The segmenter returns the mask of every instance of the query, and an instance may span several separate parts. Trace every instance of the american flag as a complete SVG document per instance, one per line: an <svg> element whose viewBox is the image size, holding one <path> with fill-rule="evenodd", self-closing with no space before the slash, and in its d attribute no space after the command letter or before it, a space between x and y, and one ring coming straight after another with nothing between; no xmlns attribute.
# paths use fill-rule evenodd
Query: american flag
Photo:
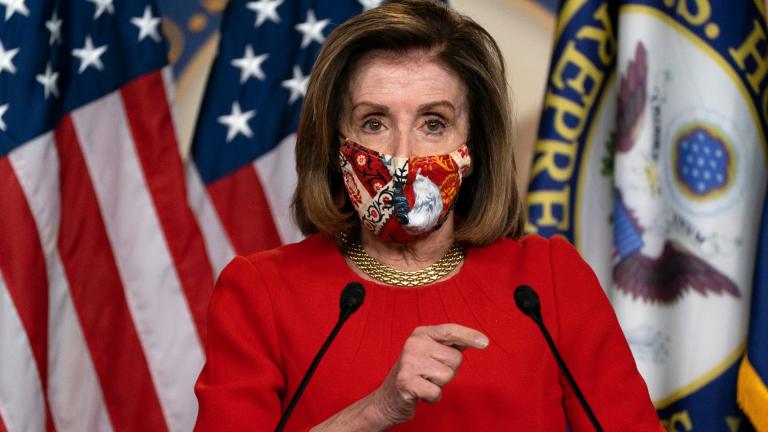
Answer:
<svg viewBox="0 0 768 432"><path fill-rule="evenodd" d="M159 12L152 0L0 0L0 315L0 430L27 431L191 430L197 409L192 387L203 363L204 312L215 278L196 219L186 200L186 184L169 106L170 82L165 66L168 48L161 34Z"/></svg>
<svg viewBox="0 0 768 432"><path fill-rule="evenodd" d="M204 360L205 311L216 273L237 253L244 254L301 238L288 216L288 204L295 181L293 161L294 133L308 75L323 40L334 26L355 14L378 5L378 0L312 1L284 0L230 1L223 22L221 44L205 96L193 147L193 159L186 167L179 154L169 100L172 93L170 70L166 67L167 45L160 32L161 16L153 0L0 0L0 371L0 431L192 430L197 408L193 386Z"/></svg>
<svg viewBox="0 0 768 432"><path fill-rule="evenodd" d="M350 17L381 4L382 0L231 0L222 20L222 37L203 101L192 145L192 166L188 171L190 190L190 202L200 218L209 253L216 269L220 269L236 254L246 254L302 238L291 218L289 206L296 180L294 161L295 132L310 72L324 39L333 28ZM202 183L205 190L197 188Z"/></svg>

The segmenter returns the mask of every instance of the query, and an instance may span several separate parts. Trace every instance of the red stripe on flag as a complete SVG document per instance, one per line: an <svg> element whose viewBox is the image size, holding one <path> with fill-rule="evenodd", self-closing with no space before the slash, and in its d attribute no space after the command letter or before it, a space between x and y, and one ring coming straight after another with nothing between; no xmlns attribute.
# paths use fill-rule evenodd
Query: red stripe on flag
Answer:
<svg viewBox="0 0 768 432"><path fill-rule="evenodd" d="M0 266L11 298L19 315L29 340L39 374L46 406L46 426L48 430L54 430L47 394L48 360L48 287L46 263L38 231L23 190L7 157L0 159L0 227Z"/></svg>
<svg viewBox="0 0 768 432"><path fill-rule="evenodd" d="M8 432L8 430L4 423L1 414L0 416L0 432Z"/></svg>
<svg viewBox="0 0 768 432"><path fill-rule="evenodd" d="M249 164L235 172L211 184L207 188L212 201L223 224L230 240L237 254L246 255L261 250L273 248L280 245L281 241L273 220L269 205L262 186L253 166Z"/></svg>
<svg viewBox="0 0 768 432"><path fill-rule="evenodd" d="M65 116L54 133L61 163L61 225L58 242L61 257L70 288L71 294L101 386L114 430L134 430L159 431L167 428L143 351L131 317L120 277L85 161L81 151L71 117Z"/></svg>
<svg viewBox="0 0 768 432"><path fill-rule="evenodd" d="M176 138L161 72L157 71L136 79L121 89L121 96L143 172L171 254L197 328L199 337L204 340L207 305L214 285L214 277L201 232L186 199L187 195L182 161L179 155Z"/></svg>

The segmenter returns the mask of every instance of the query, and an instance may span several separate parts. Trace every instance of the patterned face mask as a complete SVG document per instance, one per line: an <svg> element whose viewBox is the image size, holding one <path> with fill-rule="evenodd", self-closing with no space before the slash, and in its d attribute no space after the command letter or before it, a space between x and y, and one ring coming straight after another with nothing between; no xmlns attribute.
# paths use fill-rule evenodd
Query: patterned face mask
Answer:
<svg viewBox="0 0 768 432"><path fill-rule="evenodd" d="M470 173L471 163L468 147L464 144L452 153L437 156L397 157L382 154L346 139L340 149L340 160L346 190L351 201L359 215L363 226L384 239L401 243L413 240L440 227L444 222L455 205L462 179Z"/></svg>

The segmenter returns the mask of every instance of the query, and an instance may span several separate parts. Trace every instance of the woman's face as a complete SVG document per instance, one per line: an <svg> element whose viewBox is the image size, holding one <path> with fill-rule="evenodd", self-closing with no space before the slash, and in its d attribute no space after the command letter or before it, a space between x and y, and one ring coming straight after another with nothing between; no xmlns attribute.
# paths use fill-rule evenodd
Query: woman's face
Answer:
<svg viewBox="0 0 768 432"><path fill-rule="evenodd" d="M364 146L385 154L401 157L437 155L451 152L466 142L468 135L469 121L465 86L453 72L435 61L434 56L424 51L412 51L406 55L384 52L373 53L361 59L351 77L342 112L340 130L343 135Z"/></svg>

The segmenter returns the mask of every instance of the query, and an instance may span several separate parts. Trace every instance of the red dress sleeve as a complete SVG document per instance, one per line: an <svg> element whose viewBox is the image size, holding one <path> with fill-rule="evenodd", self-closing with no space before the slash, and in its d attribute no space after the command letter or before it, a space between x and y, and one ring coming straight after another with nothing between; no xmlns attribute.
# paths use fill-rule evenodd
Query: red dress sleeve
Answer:
<svg viewBox="0 0 768 432"><path fill-rule="evenodd" d="M596 277L588 265L568 242L560 238L553 238L550 242L550 248L557 319L557 344L570 370L605 431L664 431L653 406L645 383L638 371L630 350L614 312ZM564 394L564 406L571 432L593 431L591 424L565 379L561 378Z"/></svg>
<svg viewBox="0 0 768 432"><path fill-rule="evenodd" d="M278 421L281 411L281 400L285 391L285 380L280 367L280 350L274 320L272 302L265 282L253 264L245 258L237 257L223 271L217 283L209 305L208 316L208 333L206 345L206 363L194 388L199 402L199 410L195 431L223 431L272 430Z"/></svg>

